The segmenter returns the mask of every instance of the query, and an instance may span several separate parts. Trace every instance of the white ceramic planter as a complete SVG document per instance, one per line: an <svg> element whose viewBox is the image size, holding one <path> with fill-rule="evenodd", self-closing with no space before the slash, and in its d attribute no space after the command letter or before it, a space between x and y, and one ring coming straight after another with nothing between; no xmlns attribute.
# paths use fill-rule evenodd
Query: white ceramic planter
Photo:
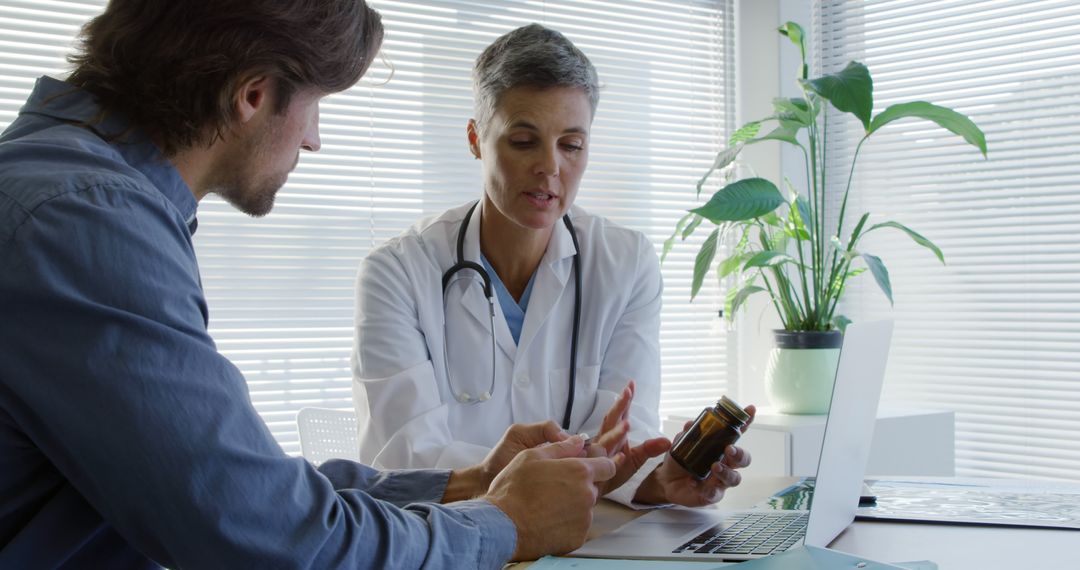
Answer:
<svg viewBox="0 0 1080 570"><path fill-rule="evenodd" d="M839 356L842 337L839 331L821 332L801 332L775 331L776 345L770 353L765 374L765 388L770 401L781 413L802 414L823 414L828 412Z"/></svg>

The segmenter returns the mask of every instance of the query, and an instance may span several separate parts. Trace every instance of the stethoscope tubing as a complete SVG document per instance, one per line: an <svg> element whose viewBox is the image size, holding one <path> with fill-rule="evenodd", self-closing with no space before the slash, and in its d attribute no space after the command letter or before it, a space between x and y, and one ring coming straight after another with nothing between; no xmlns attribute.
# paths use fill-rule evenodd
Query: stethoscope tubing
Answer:
<svg viewBox="0 0 1080 570"><path fill-rule="evenodd" d="M479 204L479 200L470 207L460 225L456 246L456 263L444 272L442 279L442 288L445 302L446 290L452 277L457 273L464 270L471 270L479 274L483 282L484 293L488 301L491 320L492 356L492 379L489 391L474 399L464 392L453 395L462 403L475 404L489 400L495 388L495 371L494 295L491 277L483 266L475 262L464 259L464 239L472 215ZM580 248L575 229L567 213L562 219L570 234L575 250L573 261L575 277L575 298L571 344L568 392L562 426L565 431L569 429L575 396L577 361L582 295L582 275L580 259ZM449 360L444 337L444 363L451 392L455 392L449 366Z"/></svg>

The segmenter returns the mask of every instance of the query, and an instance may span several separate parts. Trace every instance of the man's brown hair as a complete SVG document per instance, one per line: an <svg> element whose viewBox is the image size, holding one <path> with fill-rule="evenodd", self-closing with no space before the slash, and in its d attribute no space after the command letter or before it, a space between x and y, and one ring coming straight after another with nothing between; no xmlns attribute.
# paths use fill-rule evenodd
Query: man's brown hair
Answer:
<svg viewBox="0 0 1080 570"><path fill-rule="evenodd" d="M361 0L110 0L105 11L82 28L78 53L69 59L75 68L68 81L96 95L106 114L121 113L159 144L166 157L196 145L212 143L235 117L233 95L245 81L264 74L276 80L276 112L283 112L298 89L312 89L327 94L341 91L355 84L371 64L382 42L383 32L380 15Z"/></svg>

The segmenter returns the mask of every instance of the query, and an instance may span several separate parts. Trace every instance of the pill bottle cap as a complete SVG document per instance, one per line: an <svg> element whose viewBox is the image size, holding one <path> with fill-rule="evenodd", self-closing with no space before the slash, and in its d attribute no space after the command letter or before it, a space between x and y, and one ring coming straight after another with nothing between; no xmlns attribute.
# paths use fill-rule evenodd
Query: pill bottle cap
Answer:
<svg viewBox="0 0 1080 570"><path fill-rule="evenodd" d="M719 411L723 411L738 421L742 424L746 423L750 420L750 416L746 413L744 409L735 402L726 396L723 396L718 402L716 408Z"/></svg>

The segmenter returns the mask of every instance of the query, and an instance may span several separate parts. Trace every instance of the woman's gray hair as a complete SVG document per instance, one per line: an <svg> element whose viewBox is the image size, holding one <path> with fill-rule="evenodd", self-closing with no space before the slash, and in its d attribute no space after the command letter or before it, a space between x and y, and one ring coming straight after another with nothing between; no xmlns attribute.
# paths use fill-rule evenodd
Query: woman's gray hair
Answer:
<svg viewBox="0 0 1080 570"><path fill-rule="evenodd" d="M481 131L494 113L502 94L511 89L524 86L542 89L553 87L575 87L583 89L590 103L591 115L595 115L599 97L599 84L597 72L588 58L561 33L534 23L514 30L500 37L485 49L476 60L473 72L473 86L475 101L475 119L478 127Z"/></svg>

